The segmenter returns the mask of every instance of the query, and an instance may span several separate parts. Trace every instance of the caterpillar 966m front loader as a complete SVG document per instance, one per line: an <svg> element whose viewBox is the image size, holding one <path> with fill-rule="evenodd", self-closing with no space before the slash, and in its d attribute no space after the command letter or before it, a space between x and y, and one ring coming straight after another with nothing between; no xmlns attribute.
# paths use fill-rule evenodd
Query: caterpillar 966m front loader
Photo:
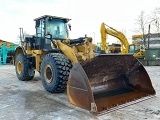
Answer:
<svg viewBox="0 0 160 120"><path fill-rule="evenodd" d="M71 19L65 18L46 15L35 19L36 25L36 36L26 36L24 40L21 38L22 45L16 48L14 57L14 61L16 72L18 79L24 81L31 80L34 76L35 71L40 72L41 77L44 88L48 91L52 93L56 93L65 91L67 85L67 94L69 99L71 103L75 105L88 110L94 113L100 113L104 111L114 110L116 108L123 105L127 105L135 101L143 100L152 96L155 95L155 91L153 87L150 79L146 71L140 62L136 58L131 55L101 55L95 56L93 51L95 46L92 43L92 38L88 37L83 37L76 39L68 39L68 28L72 28L66 23Z"/></svg>

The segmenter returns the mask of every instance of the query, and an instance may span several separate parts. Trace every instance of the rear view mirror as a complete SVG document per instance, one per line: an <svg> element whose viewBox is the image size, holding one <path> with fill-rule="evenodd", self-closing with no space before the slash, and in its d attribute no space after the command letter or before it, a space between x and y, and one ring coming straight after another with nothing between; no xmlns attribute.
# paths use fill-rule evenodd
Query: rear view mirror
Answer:
<svg viewBox="0 0 160 120"><path fill-rule="evenodd" d="M68 24L68 27L71 32L71 24Z"/></svg>

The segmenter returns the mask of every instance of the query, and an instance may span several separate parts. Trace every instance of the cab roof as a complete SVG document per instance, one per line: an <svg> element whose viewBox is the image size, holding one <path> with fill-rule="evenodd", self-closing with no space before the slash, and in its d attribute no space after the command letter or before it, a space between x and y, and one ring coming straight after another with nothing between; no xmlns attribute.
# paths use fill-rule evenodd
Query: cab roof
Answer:
<svg viewBox="0 0 160 120"><path fill-rule="evenodd" d="M60 17L48 15L44 15L42 16L34 19L34 21L35 21L49 17L50 18L57 18L68 22L69 21L72 19Z"/></svg>

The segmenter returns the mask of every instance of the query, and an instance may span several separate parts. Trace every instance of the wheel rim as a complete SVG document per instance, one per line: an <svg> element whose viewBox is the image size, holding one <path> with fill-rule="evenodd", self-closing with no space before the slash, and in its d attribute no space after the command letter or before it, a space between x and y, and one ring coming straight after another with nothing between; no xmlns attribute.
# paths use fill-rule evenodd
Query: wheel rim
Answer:
<svg viewBox="0 0 160 120"><path fill-rule="evenodd" d="M46 65L44 69L44 76L47 83L51 83L53 79L52 80L54 73L53 75L53 71L50 65Z"/></svg>
<svg viewBox="0 0 160 120"><path fill-rule="evenodd" d="M21 74L22 70L22 65L20 61L18 61L17 66L17 70L18 74Z"/></svg>

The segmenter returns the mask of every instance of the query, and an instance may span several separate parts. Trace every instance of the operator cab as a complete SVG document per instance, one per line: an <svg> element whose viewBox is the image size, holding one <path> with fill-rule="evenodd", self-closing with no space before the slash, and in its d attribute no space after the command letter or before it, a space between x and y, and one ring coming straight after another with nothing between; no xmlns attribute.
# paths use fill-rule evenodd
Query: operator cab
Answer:
<svg viewBox="0 0 160 120"><path fill-rule="evenodd" d="M141 45L138 45L133 44L129 45L129 53L133 53L131 54L137 53L142 49L143 49Z"/></svg>
<svg viewBox="0 0 160 120"><path fill-rule="evenodd" d="M45 16L42 16L38 18L34 19L34 20L36 24L35 29L36 27L36 46L40 46L38 48L49 51L52 49L51 46L51 40L66 40L68 37L68 29L67 24L69 20L70 22L70 19L68 18L59 17L47 15L43 15ZM47 35L50 35L50 39L46 38Z"/></svg>
<svg viewBox="0 0 160 120"><path fill-rule="evenodd" d="M59 17L53 16L46 15L42 16L38 18L35 19L36 25L36 36L39 37L45 37L45 35L50 34L51 34L52 38L53 39L57 40L66 39L68 37L67 32L68 31L67 28L67 24L70 19L66 18Z"/></svg>

